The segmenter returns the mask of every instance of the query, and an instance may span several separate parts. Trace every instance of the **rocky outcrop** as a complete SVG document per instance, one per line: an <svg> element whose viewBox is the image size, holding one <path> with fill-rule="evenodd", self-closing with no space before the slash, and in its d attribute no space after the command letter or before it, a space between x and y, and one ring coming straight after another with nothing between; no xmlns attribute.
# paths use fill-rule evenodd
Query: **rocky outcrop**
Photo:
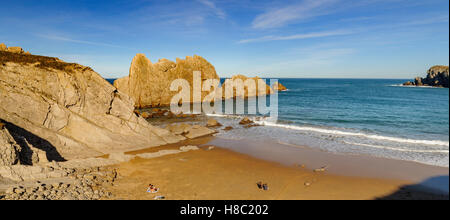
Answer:
<svg viewBox="0 0 450 220"><path fill-rule="evenodd" d="M29 55L32 53L26 52L20 47L8 47L3 43L1 43L0 46L0 51L7 51L7 52L23 54Z"/></svg>
<svg viewBox="0 0 450 220"><path fill-rule="evenodd" d="M170 91L170 86L173 80L178 79L184 79L189 82L191 89L191 99L192 101L193 75L193 71L200 71L202 82L207 79L219 79L214 67L206 60L200 56L186 57L186 59L177 59L175 63L166 59L161 59L156 63L153 64L144 54L137 54L132 61L128 77L118 79L114 82L114 86L120 91L130 96L135 102L135 106L138 108L164 106L170 105L172 97L178 93L178 91L174 92ZM202 92L202 99L209 93L207 92Z"/></svg>
<svg viewBox="0 0 450 220"><path fill-rule="evenodd" d="M0 126L0 166L5 166L14 165L19 163L19 159L20 147L14 140L7 129Z"/></svg>
<svg viewBox="0 0 450 220"><path fill-rule="evenodd" d="M235 75L230 79L226 79L222 86L222 97L226 99L227 97L226 91L228 87L233 87L233 98L239 97L244 98L269 95L274 93L273 89L262 80L261 78L257 77L250 78L243 75ZM243 95L242 93L242 89L237 89L236 85L241 83L242 81L243 89Z"/></svg>
<svg viewBox="0 0 450 220"><path fill-rule="evenodd" d="M22 148L29 149L34 153L38 149L44 151L49 161L92 157L114 152L128 151L177 142L186 138L171 133L167 130L155 127L134 113L134 101L125 94L119 91L90 68L76 64L63 62L56 58L30 55L0 51L0 119L3 119L15 142ZM16 157L11 154L8 160L8 164ZM9 153L13 147L7 145ZM43 154L38 150L37 154Z"/></svg>
<svg viewBox="0 0 450 220"><path fill-rule="evenodd" d="M413 81L407 82L402 85L409 86L425 86L442 87L449 88L449 67L447 66L441 66L437 65L439 66L434 66L430 68L427 72L427 77L425 78L418 77Z"/></svg>
<svg viewBox="0 0 450 220"><path fill-rule="evenodd" d="M274 91L287 91L287 88L285 86L278 82L274 83L272 87Z"/></svg>

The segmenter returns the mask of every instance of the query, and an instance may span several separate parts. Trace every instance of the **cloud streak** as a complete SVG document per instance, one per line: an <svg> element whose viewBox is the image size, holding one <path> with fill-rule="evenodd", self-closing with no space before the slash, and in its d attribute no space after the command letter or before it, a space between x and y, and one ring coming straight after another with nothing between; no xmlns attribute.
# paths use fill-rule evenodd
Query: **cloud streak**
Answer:
<svg viewBox="0 0 450 220"><path fill-rule="evenodd" d="M300 34L285 36L266 36L258 38L240 40L238 43L240 44L253 43L259 42L276 41L295 40L304 39L315 38L328 37L335 36L348 35L353 33L355 32L343 30L337 30L335 31L315 32L312 33Z"/></svg>
<svg viewBox="0 0 450 220"><path fill-rule="evenodd" d="M51 40L67 42L81 44L90 45L107 47L122 48L127 48L118 45L103 43L87 41L73 39L59 36L55 35L49 35L37 34L36 36L47 39ZM128 47L127 49L129 49Z"/></svg>
<svg viewBox="0 0 450 220"><path fill-rule="evenodd" d="M267 11L267 12L260 15L255 18L252 23L252 27L256 29L266 29L282 27L291 22L304 20L310 18L330 13L328 9L339 0L305 0L300 3L279 8Z"/></svg>
<svg viewBox="0 0 450 220"><path fill-rule="evenodd" d="M221 19L225 19L226 18L226 14L222 9L218 8L214 2L210 0L197 0L197 1L211 9L215 14L215 15Z"/></svg>

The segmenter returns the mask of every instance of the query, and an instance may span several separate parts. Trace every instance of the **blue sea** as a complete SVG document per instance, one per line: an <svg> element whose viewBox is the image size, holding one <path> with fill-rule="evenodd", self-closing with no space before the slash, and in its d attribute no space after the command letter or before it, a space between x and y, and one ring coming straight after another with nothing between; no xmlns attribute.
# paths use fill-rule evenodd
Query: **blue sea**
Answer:
<svg viewBox="0 0 450 220"><path fill-rule="evenodd" d="M360 154L393 159L412 161L431 165L449 167L449 89L444 88L410 87L399 86L408 79L278 79L288 90L278 94L279 117L276 123L268 121L261 117L251 116L257 123L265 126L246 128L235 126L244 115L222 116L214 115L223 125L236 127L232 131L219 133L218 137L230 139L254 139L271 141L292 146L305 146L316 149L341 154Z"/></svg>

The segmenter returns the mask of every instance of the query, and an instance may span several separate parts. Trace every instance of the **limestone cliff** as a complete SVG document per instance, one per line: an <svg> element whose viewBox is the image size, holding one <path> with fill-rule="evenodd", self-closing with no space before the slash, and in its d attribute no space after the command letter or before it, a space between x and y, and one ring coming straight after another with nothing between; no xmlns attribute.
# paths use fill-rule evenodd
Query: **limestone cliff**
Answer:
<svg viewBox="0 0 450 220"><path fill-rule="evenodd" d="M200 56L186 57L186 59L177 59L175 63L166 59L160 59L157 63L153 64L144 54L137 54L132 61L128 77L118 79L114 82L114 86L119 90L129 95L135 102L136 107L140 108L147 107L165 106L170 105L171 98L179 92L170 92L170 86L173 80L178 79L184 79L188 81L190 85L192 95L193 81L193 71L200 71L202 74L202 82L207 79L219 79L214 67L206 60ZM207 92L202 92L202 99L209 93Z"/></svg>
<svg viewBox="0 0 450 220"><path fill-rule="evenodd" d="M413 81L404 83L404 85L411 86L427 86L442 87L449 88L449 66L447 66L438 65L430 68L427 72L427 76L424 78L418 77Z"/></svg>
<svg viewBox="0 0 450 220"><path fill-rule="evenodd" d="M26 148L38 148L45 151L50 160L82 158L102 155L107 153L133 150L175 142L185 139L166 130L152 126L134 113L134 102L129 96L119 91L90 68L81 65L63 62L56 58L0 51L0 116L17 144ZM2 149L12 149L13 144L7 145L2 144ZM14 155L8 153L8 161L15 159ZM7 135L1 134L3 141Z"/></svg>

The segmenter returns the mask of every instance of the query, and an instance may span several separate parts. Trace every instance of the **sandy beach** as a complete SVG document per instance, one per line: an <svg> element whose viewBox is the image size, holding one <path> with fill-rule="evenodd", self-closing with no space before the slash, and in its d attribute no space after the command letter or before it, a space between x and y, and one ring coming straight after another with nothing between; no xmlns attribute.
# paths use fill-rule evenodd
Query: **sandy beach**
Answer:
<svg viewBox="0 0 450 220"><path fill-rule="evenodd" d="M185 142L129 153L134 154L154 152L164 149L175 149L180 146L188 144L200 146L200 150L149 159L138 158L126 163L115 166L119 174L119 178L115 185L107 189L114 194L113 199L131 199L146 200L161 196L168 200L196 200L200 199L227 200L331 200L404 199L448 199L448 196L433 193L427 188L417 185L421 178L425 179L429 176L447 176L448 182L448 169L436 167L426 166L421 164L373 158L369 159L361 156L344 156L310 150L306 148L294 150L303 153L304 163L295 163L281 151L275 150L271 151L272 160L262 159L263 155L269 153L261 151L260 155L248 152L252 149L246 142L239 142L246 146L248 151L244 154L236 151L238 147L236 143L228 140L222 140L212 137L206 137ZM159 192L155 194L147 193L146 189L150 183L160 188ZM269 185L267 192L256 187L259 181ZM394 170L388 170L379 164L396 165ZM327 166L324 172L313 172L323 166ZM235 146L234 150L227 149L227 143ZM284 163L277 162L280 156L286 159ZM404 175L393 179L396 173L404 173ZM417 180L409 179L413 175Z"/></svg>

